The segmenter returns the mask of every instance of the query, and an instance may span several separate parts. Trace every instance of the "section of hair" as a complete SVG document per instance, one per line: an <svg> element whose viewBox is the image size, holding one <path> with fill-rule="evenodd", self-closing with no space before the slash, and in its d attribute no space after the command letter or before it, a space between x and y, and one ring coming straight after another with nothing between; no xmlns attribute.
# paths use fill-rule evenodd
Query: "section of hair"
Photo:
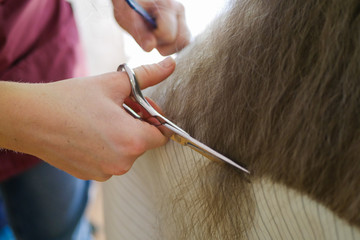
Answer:
<svg viewBox="0 0 360 240"><path fill-rule="evenodd" d="M165 148L154 151L154 157L161 161L157 163L162 169L157 171L160 189L158 201L159 217L159 226L161 239L242 239L245 235L247 230L252 222L252 216L254 216L253 195L249 188L250 184L246 181L242 175L232 169L223 171L223 167L228 167L217 164L213 164L199 154L193 151L189 148L184 148L179 145L172 143Z"/></svg>
<svg viewBox="0 0 360 240"><path fill-rule="evenodd" d="M360 69L360 2L356 0L302 1L262 0L234 0L225 14L218 19L211 28L180 54L176 71L152 96L161 106L168 117L198 139L237 162L246 164L252 173L252 180L268 178L306 195L324 205L349 223L360 226L360 87L359 83ZM247 195L250 200L249 188L243 179L243 175L224 165L210 163L203 167L196 165L194 173L181 180L183 185L176 188L174 203L179 205L175 215L190 232L184 234L184 238L198 230L190 230L200 225L199 230L215 234L205 226L230 215L227 223L234 226L241 221L241 205ZM181 199L186 198L189 186L197 191L197 205L188 206ZM202 212L201 220L184 218L186 207L193 207L191 214L195 216L197 210ZM228 207L224 212L223 205L228 202L239 206ZM223 240L226 231L217 230ZM252 211L253 204L247 204L248 211Z"/></svg>
<svg viewBox="0 0 360 240"><path fill-rule="evenodd" d="M246 185L242 178L236 175L234 181L232 175L222 179L213 179L218 174L214 170L223 171L220 165L205 173L200 169L200 174L196 174L198 168L203 169L210 168L211 162L189 148L180 145L172 141L165 146L146 153L136 161L131 171L125 175L112 178L104 184L105 229L107 239L199 239L304 239L311 240L360 239L360 231L337 217L329 210L303 194L284 186L265 179L253 181Z"/></svg>

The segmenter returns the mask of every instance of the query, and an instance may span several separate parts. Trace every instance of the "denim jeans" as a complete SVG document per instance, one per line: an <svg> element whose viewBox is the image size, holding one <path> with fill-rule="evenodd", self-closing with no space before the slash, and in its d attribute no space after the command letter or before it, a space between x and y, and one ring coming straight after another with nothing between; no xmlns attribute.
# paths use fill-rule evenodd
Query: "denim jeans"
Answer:
<svg viewBox="0 0 360 240"><path fill-rule="evenodd" d="M7 219L16 238L20 240L24 239L53 240L68 240L73 239L80 240L86 240L91 239L90 226L88 222L83 215L88 201L88 191L90 182L78 179L70 175L43 162L29 170L0 184L1 193L4 201L7 215Z"/></svg>

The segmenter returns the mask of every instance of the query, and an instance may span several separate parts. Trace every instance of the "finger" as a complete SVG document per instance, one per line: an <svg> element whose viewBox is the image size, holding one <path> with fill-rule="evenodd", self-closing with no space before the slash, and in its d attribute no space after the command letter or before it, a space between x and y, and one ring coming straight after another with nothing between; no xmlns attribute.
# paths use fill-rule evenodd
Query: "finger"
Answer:
<svg viewBox="0 0 360 240"><path fill-rule="evenodd" d="M153 120L153 125L157 124L157 128L161 131L161 133L167 137L171 137L173 134L173 132L159 122L159 120L155 119L157 120ZM163 116L164 116L164 114L160 107L151 99L150 98L146 98L147 100L152 106L155 110Z"/></svg>
<svg viewBox="0 0 360 240"><path fill-rule="evenodd" d="M147 97L145 97L146 99L149 103L156 111L162 115L164 115L163 111L162 110L151 98Z"/></svg>
<svg viewBox="0 0 360 240"><path fill-rule="evenodd" d="M162 123L155 119L154 120L150 119L154 117L143 107L140 104L129 97L125 99L124 102L129 108L139 116L134 116L135 118L139 118L138 117L144 120L145 120L155 126L159 125ZM163 113L159 106L153 101L150 98L146 97L146 99L149 103L156 111L162 115L163 115ZM125 109L128 111L131 111L127 109ZM133 115L132 113L129 114Z"/></svg>
<svg viewBox="0 0 360 240"><path fill-rule="evenodd" d="M137 43L144 51L149 52L153 50L156 46L157 42L156 38L152 32L148 30L148 26L144 22L144 21L140 16L136 15L136 18L140 20L134 20L131 22L125 22L125 23L122 27L132 36Z"/></svg>
<svg viewBox="0 0 360 240"><path fill-rule="evenodd" d="M174 42L178 31L177 16L176 10L174 6L163 6L160 10L156 12L156 18L158 27L155 29L154 33L157 39L157 43L160 45L164 44L168 44Z"/></svg>
<svg viewBox="0 0 360 240"><path fill-rule="evenodd" d="M168 140L168 137L163 134L158 128L145 122L139 122L142 126L138 128L138 133L145 142L147 144L145 144L147 149L151 149L156 148L162 146L166 144Z"/></svg>
<svg viewBox="0 0 360 240"><path fill-rule="evenodd" d="M130 114L135 118L144 120L155 126L159 125L160 124L159 121L153 122L151 121L152 115L142 106L139 103L128 97L128 98L125 99L124 102L127 106L128 107L124 107L126 111ZM150 121L147 120L151 119L150 120ZM128 109L129 108L131 109Z"/></svg>
<svg viewBox="0 0 360 240"><path fill-rule="evenodd" d="M179 10L177 14L177 25L178 23L176 39L172 42L167 44L159 44L159 42L157 47L156 47L161 55L166 56L164 55L169 55L179 51L188 45L190 41L191 35L186 23L185 13L182 5L180 4L179 3L180 7L178 7Z"/></svg>
<svg viewBox="0 0 360 240"><path fill-rule="evenodd" d="M143 49L148 52L155 48L157 43L154 35L145 20L141 16L128 6L125 1L114 1L114 15L116 20L121 27L128 32Z"/></svg>
<svg viewBox="0 0 360 240"><path fill-rule="evenodd" d="M125 99L125 104L131 108L139 117L141 119L145 121L158 128L161 132L161 133L167 137L171 137L173 133L173 132L166 127L162 125L163 123L158 118L154 117L147 112L141 105L129 98ZM154 109L162 115L164 115L160 107L153 101L149 98L146 98L147 100ZM138 117L133 116L137 119Z"/></svg>
<svg viewBox="0 0 360 240"><path fill-rule="evenodd" d="M129 113L123 116L124 121L127 127L122 129L124 136L131 136L131 138L126 138L129 142L127 149L128 155L137 158L146 151L163 145L168 141L168 138L162 134L160 130L155 126L152 125L147 122L138 120L133 118ZM129 149L133 149L130 152Z"/></svg>
<svg viewBox="0 0 360 240"><path fill-rule="evenodd" d="M176 64L173 58L169 57L159 63L155 64L148 65L144 65L134 69L135 74L141 89L144 89L150 86L152 86L162 81L168 77L174 70Z"/></svg>

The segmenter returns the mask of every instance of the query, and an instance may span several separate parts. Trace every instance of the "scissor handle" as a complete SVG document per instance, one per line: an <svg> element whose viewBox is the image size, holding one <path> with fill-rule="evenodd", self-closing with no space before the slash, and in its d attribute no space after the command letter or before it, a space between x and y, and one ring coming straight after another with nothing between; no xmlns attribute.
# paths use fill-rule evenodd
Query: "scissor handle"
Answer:
<svg viewBox="0 0 360 240"><path fill-rule="evenodd" d="M116 71L125 71L129 77L130 83L132 90L131 94L135 101L141 105L150 115L158 120L160 124L165 126L169 129L174 133L173 140L177 141L183 145L186 145L197 151L206 157L212 160L216 159L221 160L247 173L251 173L247 169L241 166L235 162L229 159L223 155L210 148L204 144L193 138L186 132L176 125L164 117L155 110L144 97L142 93L135 75L134 71L125 64L121 64ZM136 118L141 119L141 117L125 104L123 104L124 108L131 114Z"/></svg>
<svg viewBox="0 0 360 240"><path fill-rule="evenodd" d="M160 116L160 115L150 104L145 98L142 93L135 75L134 71L125 64L121 64L118 68L117 71L125 71L127 74L129 78L132 90L131 94L132 96L135 100L137 102L152 116Z"/></svg>
<svg viewBox="0 0 360 240"><path fill-rule="evenodd" d="M174 128L183 133L188 135L188 133L187 133L169 120L156 111L145 98L142 93L135 75L134 71L125 64L121 64L118 68L117 71L122 71L126 72L129 78L131 87L132 90L131 95L135 100L138 103L153 117L157 119L161 125L167 124L172 126ZM129 111L134 117L139 118L137 114L135 115L134 116L133 112Z"/></svg>

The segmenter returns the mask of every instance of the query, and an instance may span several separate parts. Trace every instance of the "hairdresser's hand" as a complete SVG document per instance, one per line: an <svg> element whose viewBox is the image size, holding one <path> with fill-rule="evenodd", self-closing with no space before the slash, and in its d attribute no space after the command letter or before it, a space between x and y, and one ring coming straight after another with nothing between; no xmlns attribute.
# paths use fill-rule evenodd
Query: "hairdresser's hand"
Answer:
<svg viewBox="0 0 360 240"><path fill-rule="evenodd" d="M168 55L177 52L183 48L189 43L190 35L188 28L185 21L184 7L179 3L174 0L137 0L138 3L142 5L147 12L156 19L157 27L156 29L152 29L139 14L132 10L124 0L113 0L114 14L119 25L132 35L139 45L146 51L150 51L156 48L163 55Z"/></svg>
<svg viewBox="0 0 360 240"><path fill-rule="evenodd" d="M35 155L56 167L61 169L81 179L92 179L103 181L114 175L121 175L128 171L136 159L147 150L161 146L167 142L167 138L155 127L145 122L135 119L123 109L122 105L125 99L130 95L131 89L127 74L123 72L114 72L92 77L65 80L53 83L43 84L0 83L1 94L0 99L0 147ZM134 69L142 89L160 82L173 72L175 64L173 59L167 58L163 63L144 66Z"/></svg>

